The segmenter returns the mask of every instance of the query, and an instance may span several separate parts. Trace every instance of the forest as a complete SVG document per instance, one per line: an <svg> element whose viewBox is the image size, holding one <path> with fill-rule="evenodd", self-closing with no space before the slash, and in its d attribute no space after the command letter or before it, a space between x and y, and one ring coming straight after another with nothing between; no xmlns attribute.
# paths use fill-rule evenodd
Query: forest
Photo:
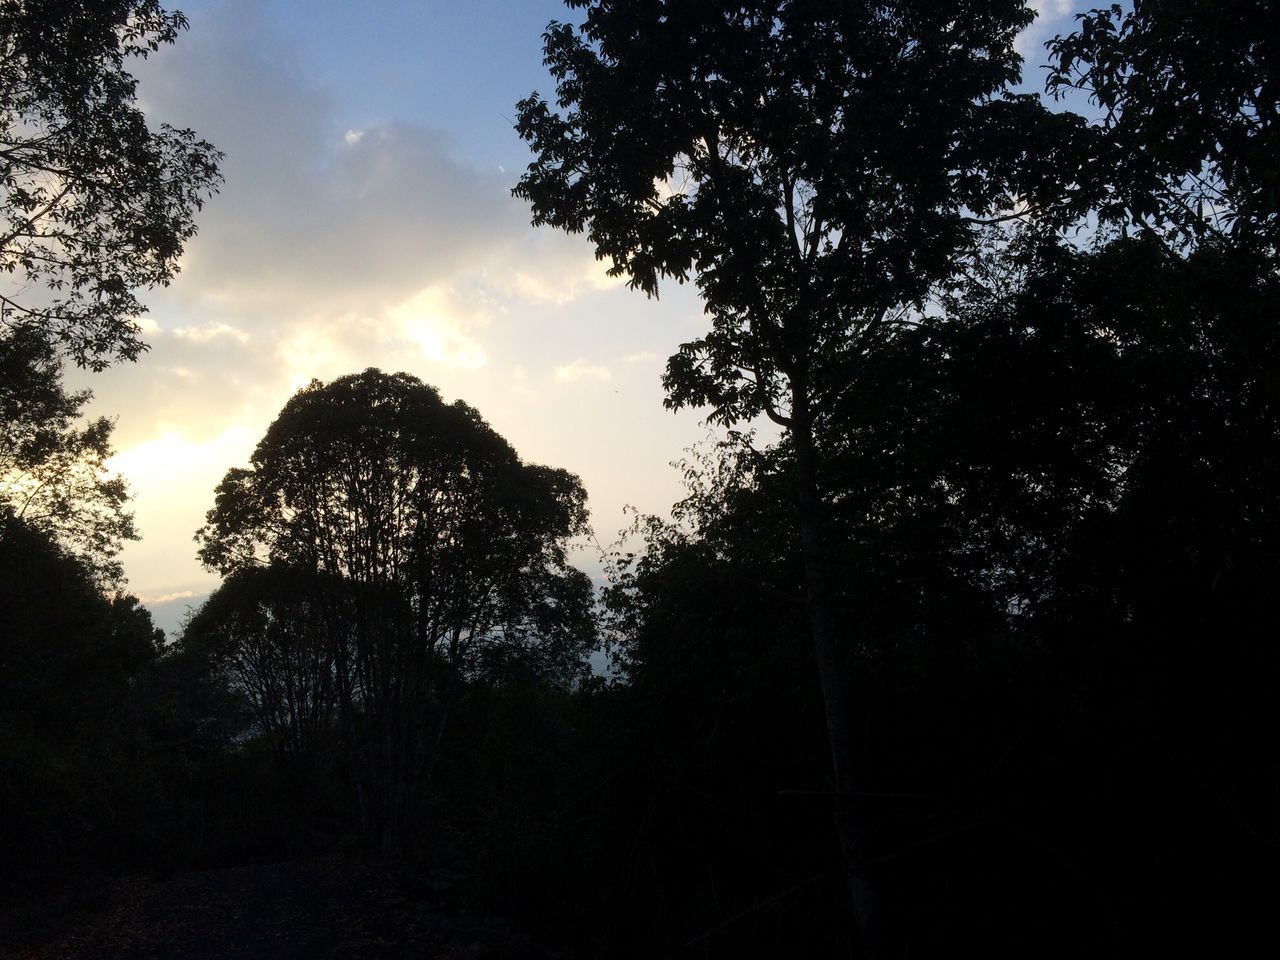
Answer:
<svg viewBox="0 0 1280 960"><path fill-rule="evenodd" d="M222 184L222 154L196 132L148 121L131 66L179 40L188 21L156 0L6 0L0 10L0 956L178 956L144 944L59 940L87 910L74 891L133 880L158 888L202 871L323 863L324 876L379 876L410 909L502 918L505 940L384 940L181 956L865 957L1230 955L1274 941L1280 881L1280 589L1280 12L1272 0L1141 0L1086 12L1048 43L1043 89L1027 92L1017 38L1034 17L1024 0L573 0L541 38L554 95L519 99L512 124L533 158L512 189L535 228L572 234L640 297L692 283L705 311L699 336L671 346L663 382L669 408L698 410L718 432L680 464L687 494L664 515L641 514L602 555L603 587L575 564L590 529L585 485L569 470L529 462L473 408L411 374L370 368L302 386L283 406L242 467L229 464L191 549L221 585L168 637L125 579L119 551L135 532L125 480L108 470L114 421L84 414L90 399L65 374L147 364L144 296L181 279L178 262Z"/></svg>

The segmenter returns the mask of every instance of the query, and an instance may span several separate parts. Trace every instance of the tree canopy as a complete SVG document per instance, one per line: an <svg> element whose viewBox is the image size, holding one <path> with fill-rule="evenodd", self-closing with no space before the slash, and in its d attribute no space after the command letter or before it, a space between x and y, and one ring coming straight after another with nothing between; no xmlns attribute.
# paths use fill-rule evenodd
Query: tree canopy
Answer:
<svg viewBox="0 0 1280 960"><path fill-rule="evenodd" d="M125 541L137 538L131 515L125 508L129 492L123 478L110 474L105 465L112 452L110 440L114 422L104 416L82 423L82 411L92 395L88 391L68 392L63 385L57 351L37 329L25 327L6 333L0 332L0 510L7 510L76 552L88 564L103 585L121 582L124 573L116 557Z"/></svg>
<svg viewBox="0 0 1280 960"><path fill-rule="evenodd" d="M1033 95L1013 94L1023 63L1012 42L1033 16L1022 0L935 3L797 2L627 4L569 2L587 10L581 28L553 22L545 35L544 56L557 84L555 108L535 93L518 105L517 129L536 155L514 192L530 202L534 222L588 235L599 258L647 294L657 294L660 279L697 280L712 325L708 335L683 345L667 367L670 405L709 405L712 417L730 423L765 412L785 421L793 382L817 400L846 379L860 349L950 276L976 241L980 218L1012 214L1029 205L1060 210L1082 181L1090 143L1078 117L1048 114Z"/></svg>
<svg viewBox="0 0 1280 960"><path fill-rule="evenodd" d="M232 638L231 659L266 719L280 714L280 697L265 692L268 667L308 662L305 700L323 713L330 676L333 701L352 741L364 744L374 793L381 805L368 826L386 845L398 842L402 819L442 731L451 701L460 684L498 661L571 685L584 675L586 655L594 644L589 580L567 563L566 540L586 530L585 491L567 471L523 463L509 444L462 401L446 405L435 390L411 376L370 370L325 384L315 381L289 400L256 449L249 469L231 469L220 485L207 524L197 535L204 564L232 578L194 624L198 635ZM255 570L288 568L313 598L304 605L283 595L267 604L253 596L254 583L286 583L283 573L266 582L248 578Z"/></svg>
<svg viewBox="0 0 1280 960"><path fill-rule="evenodd" d="M136 317L145 310L136 291L171 282L184 246L195 232L194 215L219 182L217 150L190 131L163 125L153 131L136 102L137 82L128 71L129 62L173 42L187 23L182 14L165 10L157 0L19 0L0 7L0 274L0 334L22 327L38 329L79 365L99 369L118 359L134 359L143 348Z"/></svg>
<svg viewBox="0 0 1280 960"><path fill-rule="evenodd" d="M409 604L420 638L431 644L468 643L528 616L540 571L566 570L565 540L586 530L585 494L578 479L565 471L523 463L512 448L465 403L445 404L435 390L411 376L370 370L325 384L316 381L293 396L254 451L251 468L230 470L218 489L216 503L199 535L201 560L223 574L267 563L298 565L343 578L371 591L388 588Z"/></svg>
<svg viewBox="0 0 1280 960"><path fill-rule="evenodd" d="M1049 43L1052 59L1047 89L1060 96L1071 90L1084 91L1103 112L1102 127L1112 146L1112 164L1096 173L1107 180L1109 188L1098 209L1104 220L1134 222L1186 245L1208 236L1269 246L1274 255L1280 240L1280 175L1275 159L1280 147L1280 14L1271 0L1241 0L1226 4L1202 0L1137 0L1131 5L1114 4L1079 15L1076 30Z"/></svg>

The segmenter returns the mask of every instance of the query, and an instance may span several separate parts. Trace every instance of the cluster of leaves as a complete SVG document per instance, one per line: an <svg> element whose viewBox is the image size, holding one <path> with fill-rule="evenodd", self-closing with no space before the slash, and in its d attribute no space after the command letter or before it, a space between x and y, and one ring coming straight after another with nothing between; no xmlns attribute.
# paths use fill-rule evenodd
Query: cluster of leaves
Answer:
<svg viewBox="0 0 1280 960"><path fill-rule="evenodd" d="M130 58L143 57L174 40L187 23L180 13L165 11L156 0L26 0L5 4L0 16L0 267L8 285L0 294L0 327L35 328L82 366L100 369L116 359L134 359L143 348L135 318L145 310L135 291L170 282L185 243L195 233L194 215L218 182L218 151L191 132L164 126L153 132L135 102L136 82L127 69Z"/></svg>
<svg viewBox="0 0 1280 960"><path fill-rule="evenodd" d="M1280 14L1271 0L1247 0L1225 4L1204 0L1137 0L1130 6L1112 5L1081 15L1075 33L1055 38L1049 45L1053 60L1047 89L1059 96L1078 89L1104 110L1103 128L1113 151L1111 164L1094 173L1107 181L1107 195L1097 212L1112 223L1136 223L1187 244L1206 236L1230 236L1235 243L1260 243L1274 252L1280 239L1280 176L1275 159L1280 147L1280 40Z"/></svg>
<svg viewBox="0 0 1280 960"><path fill-rule="evenodd" d="M66 391L61 381L64 358L98 371L116 360L134 360L144 348L136 319L144 310L137 291L171 282L185 243L195 233L194 216L219 182L217 151L188 130L151 129L136 102L137 84L127 67L175 40L187 20L152 0L16 0L0 9L0 312L0 508L26 519L87 559L102 585L119 584L123 574L116 557L123 541L135 538L124 481L106 471L112 422L104 418L80 422L90 393Z"/></svg>
<svg viewBox="0 0 1280 960"><path fill-rule="evenodd" d="M832 806L866 956L952 950L961 939L983 952L1106 953L1162 940L1158 916L1196 912L1203 894L1234 930L1253 923L1260 899L1246 881L1275 839L1273 763L1262 780L1249 773L1267 752L1257 733L1275 724L1256 678L1276 676L1266 584L1276 576L1275 168L1274 4L1140 1L1082 15L1076 33L1051 43L1050 92L1084 89L1107 113L1097 127L1009 92L1021 65L1011 41L1031 19L1026 3L620 3L574 0L582 25L551 24L543 48L557 86L554 107L535 94L521 103L517 128L536 154L515 192L531 202L533 221L588 235L599 257L650 295L663 279L698 280L712 327L668 362L668 403L701 405L728 425L765 413L787 430L775 450L741 454L685 504L687 526L642 520L648 548L621 560L609 599L629 681L681 735L650 740L670 766L647 781L644 824L668 801L673 814L649 851L651 934L670 953L672 926L734 954L765 936L813 951L794 861L750 877L725 846L680 853L660 846L690 823L729 822L736 798L797 775L785 762L718 766L737 730L770 740L719 698L753 697L811 642L822 685L793 687L775 723L802 742L801 719L825 712L834 767ZM744 820L762 850L784 830L761 795ZM1157 852L1175 830L1184 840L1180 866ZM1061 228L1084 225L1085 245L1062 242ZM1188 786L1184 763L1222 789ZM1209 894L1195 880L1203 875L1231 878ZM831 932L841 911L836 898L821 908ZM1220 925L1180 929L1224 941ZM804 602L807 625L778 621ZM690 684L704 699L664 698ZM772 649L768 668L742 655ZM692 784L687 769L717 770Z"/></svg>
<svg viewBox="0 0 1280 960"><path fill-rule="evenodd" d="M1000 217L1019 206L1054 207L1055 218L1082 207L1082 168L1094 160L1094 142L1078 116L1046 112L1035 96L1011 93L1022 66L1013 41L1033 16L1023 2L857 3L807 2L589 4L582 26L552 24L545 38L545 60L557 82L557 111L536 94L520 103L517 129L536 155L514 192L530 202L533 222L588 234L598 256L645 293L656 296L660 279L697 280L713 325L707 336L683 345L670 361L666 381L669 405L708 406L712 418L731 424L766 412L784 421L792 393L821 395L826 382L843 379L862 347L905 307L922 303L974 245L984 216Z"/></svg>
<svg viewBox="0 0 1280 960"><path fill-rule="evenodd" d="M851 682L882 885L914 947L929 956L969 943L990 955L1109 955L1151 944L1233 943L1264 925L1273 884L1256 881L1280 834L1267 735L1279 718L1266 690L1280 668L1272 631L1280 522L1280 422L1276 419L1277 279L1264 258L1216 248L1172 259L1160 242L1120 241L1092 253L1035 241L997 254L949 313L879 347L821 425L822 485L830 506L836 610L860 642L841 649ZM793 453L787 443L761 453L737 442L692 471L691 495L673 523L649 519L641 552L621 559L609 598L626 686L632 753L646 758L645 776L621 763L614 768L640 797L613 797L653 859L626 881L654 944L736 955L763 940L829 951L844 911L830 872L834 838L805 816L831 802L819 741L821 698L807 656L803 568L786 494ZM1196 912L1207 921L1168 927L1161 918Z"/></svg>
<svg viewBox="0 0 1280 960"><path fill-rule="evenodd" d="M76 551L91 566L99 583L107 587L121 582L124 574L117 558L122 542L138 538L127 505L128 491L124 479L111 473L105 465L113 452L110 443L113 421L101 417L83 423L82 412L92 395L87 391L70 393L63 387L61 363L53 346L35 329L24 328L0 333L0 509L21 518Z"/></svg>
<svg viewBox="0 0 1280 960"><path fill-rule="evenodd" d="M585 493L576 477L560 470L522 463L512 448L463 402L445 405L436 391L407 374L387 375L371 370L326 384L315 382L292 397L253 454L251 468L230 470L217 492L216 503L199 535L202 561L225 575L267 564L295 566L340 579L410 617L415 642L446 657L465 675L486 645L505 643L519 648L539 624L554 632L550 614L580 591L580 576L567 565L566 541L586 529Z"/></svg>

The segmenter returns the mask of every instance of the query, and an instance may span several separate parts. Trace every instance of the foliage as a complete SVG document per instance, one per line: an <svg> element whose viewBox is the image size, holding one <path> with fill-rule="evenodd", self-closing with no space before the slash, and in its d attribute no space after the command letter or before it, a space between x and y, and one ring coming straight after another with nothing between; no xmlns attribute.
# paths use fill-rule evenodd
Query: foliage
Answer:
<svg viewBox="0 0 1280 960"><path fill-rule="evenodd" d="M0 514L0 846L7 854L0 882L6 884L24 871L33 880L100 856L118 856L137 824L126 799L140 760L134 732L139 703L133 696L132 681L154 657L162 637L134 596L103 597L89 569L39 530L9 514Z"/></svg>
<svg viewBox="0 0 1280 960"><path fill-rule="evenodd" d="M335 721L338 701L334 672L335 631L349 629L341 602L343 586L340 580L319 578L314 571L272 567L237 571L202 605L183 629L181 644L184 651L199 650L204 656L209 674L246 699L252 710L258 734L280 755L308 757L316 754Z"/></svg>
<svg viewBox="0 0 1280 960"><path fill-rule="evenodd" d="M1038 241L996 252L948 313L869 352L862 375L821 422L838 618L857 621L859 643L843 648L856 696L867 811L879 825L885 857L882 877L916 953L944 956L969 946L988 955L1117 955L1154 946L1241 945L1262 931L1276 884L1256 877L1274 859L1276 778L1267 736L1278 720L1270 688L1279 670L1272 589L1280 553L1280 422L1276 418L1277 282L1265 259L1211 245L1178 259L1151 238L1114 243L1090 253ZM794 453L786 443L762 453L732 444L689 473L694 482L679 525L647 521L645 547L621 563L609 596L625 674L630 750L651 765L612 801L653 860L627 890L656 953L684 945L711 955L735 956L764 941L818 953L843 914L836 891L819 875L832 838L803 828L830 801L821 757L807 755L821 703L806 670L802 564L779 489Z"/></svg>
<svg viewBox="0 0 1280 960"><path fill-rule="evenodd" d="M585 494L578 480L565 471L527 464L466 404L445 405L436 391L410 376L370 370L325 384L314 382L290 400L254 452L251 468L229 470L198 538L204 563L226 574L241 574L192 626L234 635L241 681L261 708L264 656L280 667L300 652L306 663L308 697L312 709L330 676L349 744L366 754L373 791L384 807L374 815L382 842L395 845L406 807L426 772L459 684L495 668L571 685L585 673L585 657L594 644L589 582L566 562L566 539L586 529ZM300 607L278 588L292 575L311 594ZM278 595L267 601L244 595L270 583Z"/></svg>
<svg viewBox="0 0 1280 960"><path fill-rule="evenodd" d="M981 878L964 859L1016 862L1029 844L1054 862L1049 870L1077 878L1054 896L1110 923L1073 929L1093 944L1083 952L1125 951L1139 944L1224 943L1257 921L1254 871L1274 830L1274 789L1255 776L1267 751L1259 738L1276 720L1262 688L1277 674L1269 584L1276 573L1278 440L1273 317L1280 292L1265 259L1212 245L1179 259L1150 239L1115 243L1090 254L1037 245L1008 252L986 286L974 283L950 315L881 351L833 419L828 481L848 497L835 508L847 550L839 578L870 622L858 678L878 739L880 790L936 797L937 807L898 806L907 846L943 826L976 834L949 867L945 852L902 864L896 880L923 911L965 911L976 921L987 904L1020 902L995 873ZM975 937L1034 944L1035 930L1063 926L1043 917L1025 928L1002 918L1003 932L974 930ZM1219 920L1170 931L1159 918L1196 909ZM933 907L924 877L958 878ZM1183 838L1176 859L1159 852L1175 831ZM1046 909L1037 901L1011 912L1029 919ZM1207 874L1220 878L1212 892L1198 882ZM955 926L937 944L955 944Z"/></svg>
<svg viewBox="0 0 1280 960"><path fill-rule="evenodd" d="M100 369L116 359L134 359L142 349L136 318L144 309L134 291L168 283L174 275L185 243L195 232L193 216L217 184L219 153L191 132L163 125L153 132L136 103L136 82L127 69L128 63L174 41L187 22L181 14L164 10L156 0L22 0L3 4L0 19L0 268L9 279L0 294L0 328L34 328L63 349L79 365Z"/></svg>
<svg viewBox="0 0 1280 960"><path fill-rule="evenodd" d="M1023 0L859 2L768 0L746 3L618 3L611 0L568 0L587 11L581 27L553 23L544 36L544 60L556 81L556 111L536 94L520 102L516 127L535 155L513 193L531 202L533 222L588 235L599 258L651 296L662 279L696 279L712 326L707 335L681 346L666 367L667 404L710 406L710 419L729 425L764 414L786 429L793 448L795 523L803 554L808 611L835 775L835 817L864 948L873 959L898 955L905 948L880 905L874 866L879 859L870 822L856 810L862 786L839 647L859 642L853 622L835 620L829 567L830 533L819 475L816 420L856 376L868 349L918 319L929 299L952 283L976 248L985 224L1035 215L1050 226L1077 215L1088 202L1094 138L1078 116L1049 114L1035 96L1012 93L1023 63L1013 43L1034 16Z"/></svg>
<svg viewBox="0 0 1280 960"><path fill-rule="evenodd" d="M765 412L785 420L782 407L794 390L816 403L844 382L859 353L909 306L920 304L974 243L977 215L1007 213L1019 203L1047 206L1060 202L1087 154L1079 118L1047 115L1034 97L1010 94L1022 66L1012 42L1033 16L1023 2L892 3L774 2L738 4L572 2L588 9L581 28L553 23L545 36L545 60L557 82L557 112L535 94L519 104L517 129L536 155L514 192L532 203L533 222L588 234L598 256L645 293L656 294L660 279L696 277L713 325L708 335L680 347L665 376L671 406L708 405L714 418L731 423Z"/></svg>
<svg viewBox="0 0 1280 960"><path fill-rule="evenodd" d="M110 439L113 423L107 417L79 423L90 392L67 393L61 380L61 365L52 346L37 330L24 328L0 334L0 506L76 551L103 584L118 584L124 575L117 557L123 541L137 539L131 514L124 509L129 494L123 478L109 474L105 464L112 454Z"/></svg>
<svg viewBox="0 0 1280 960"><path fill-rule="evenodd" d="M203 562L225 574L270 562L291 564L347 580L380 617L411 617L414 641L444 657L465 674L487 645L521 645L528 625L561 609L552 591L560 580L579 580L567 563L564 541L586 529L585 494L576 478L564 471L522 463L512 448L465 403L444 404L436 391L410 376L371 370L327 384L314 382L291 399L255 451L250 470L230 470L218 490L216 503L199 535ZM562 614L575 617L579 611L565 602Z"/></svg>
<svg viewBox="0 0 1280 960"><path fill-rule="evenodd" d="M1137 0L1131 6L1114 4L1079 15L1076 32L1049 43L1053 61L1047 87L1057 95L1080 89L1105 111L1102 125L1115 149L1113 165L1098 172L1109 179L1110 192L1099 208L1104 220L1135 222L1184 244L1209 235L1228 235L1238 242L1260 242L1275 252L1280 234L1280 179L1275 158L1280 149L1280 40L1280 19L1272 0L1242 0L1226 4L1202 0Z"/></svg>

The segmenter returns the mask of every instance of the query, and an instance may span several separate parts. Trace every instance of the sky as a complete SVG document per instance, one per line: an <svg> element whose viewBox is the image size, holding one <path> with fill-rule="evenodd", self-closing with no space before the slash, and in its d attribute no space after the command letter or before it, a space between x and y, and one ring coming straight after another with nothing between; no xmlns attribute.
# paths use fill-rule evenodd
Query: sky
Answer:
<svg viewBox="0 0 1280 960"><path fill-rule="evenodd" d="M698 413L665 411L660 378L666 356L706 327L695 289L671 285L655 302L607 277L586 239L530 226L527 208L509 193L531 156L511 128L515 102L535 90L549 96L555 89L541 62L541 34L550 20L574 18L558 0L184 0L191 29L136 69L142 105L152 120L192 128L224 152L222 191L203 209L173 285L142 297L151 309L142 322L150 349L139 361L79 380L96 394L91 413L116 417L114 468L128 478L141 539L122 554L130 586L169 630L219 582L196 561L193 538L227 469L246 464L253 448L290 394L305 383L374 367L408 372L477 408L526 460L566 468L583 478L598 542L608 545L625 524L624 504L661 515L681 496L680 476L669 464L709 434ZM1032 62L1043 40L1069 26L1072 0L1043 0L1040 18L1020 43ZM595 545L583 544L578 565L598 574Z"/></svg>

